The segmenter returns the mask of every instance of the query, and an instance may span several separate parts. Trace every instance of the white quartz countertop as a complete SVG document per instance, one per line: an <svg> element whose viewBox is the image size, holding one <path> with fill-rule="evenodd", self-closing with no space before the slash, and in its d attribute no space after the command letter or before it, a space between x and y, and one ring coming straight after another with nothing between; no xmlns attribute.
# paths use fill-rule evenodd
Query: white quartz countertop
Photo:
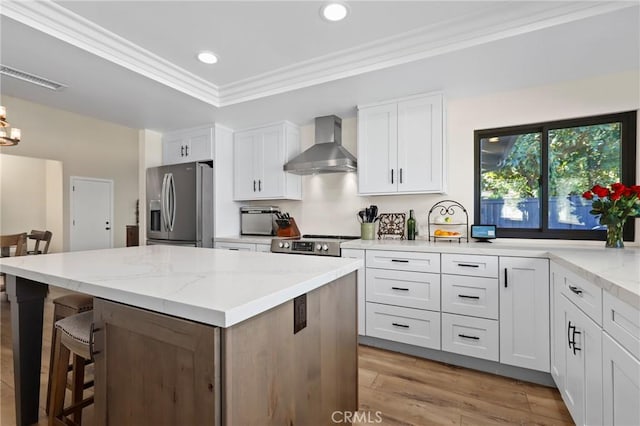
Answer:
<svg viewBox="0 0 640 426"><path fill-rule="evenodd" d="M291 299L320 287L361 267L362 260L223 250L159 245L5 258L0 259L0 272L122 303L220 327L229 327L275 307Z"/></svg>
<svg viewBox="0 0 640 426"><path fill-rule="evenodd" d="M537 241L522 241L496 240L492 243L439 241L434 243L423 240L408 241L404 240L354 240L340 244L342 249L358 249L449 253L463 253L481 255L515 256L548 258L597 285L631 305L640 308L640 247L627 247L623 249L606 249L603 242L591 242L577 241L558 243L541 240Z"/></svg>
<svg viewBox="0 0 640 426"><path fill-rule="evenodd" d="M239 243L262 244L271 244L271 239L278 238L275 236L261 236L239 235L229 235L231 236L214 237L214 242L226 242Z"/></svg>

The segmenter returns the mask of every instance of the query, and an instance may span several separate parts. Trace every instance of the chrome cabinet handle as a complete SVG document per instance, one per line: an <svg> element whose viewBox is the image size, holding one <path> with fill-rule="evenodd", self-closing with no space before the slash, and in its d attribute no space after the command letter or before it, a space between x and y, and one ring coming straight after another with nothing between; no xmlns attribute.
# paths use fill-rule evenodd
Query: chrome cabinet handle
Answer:
<svg viewBox="0 0 640 426"><path fill-rule="evenodd" d="M403 184L403 170L401 167L399 170L399 183Z"/></svg>

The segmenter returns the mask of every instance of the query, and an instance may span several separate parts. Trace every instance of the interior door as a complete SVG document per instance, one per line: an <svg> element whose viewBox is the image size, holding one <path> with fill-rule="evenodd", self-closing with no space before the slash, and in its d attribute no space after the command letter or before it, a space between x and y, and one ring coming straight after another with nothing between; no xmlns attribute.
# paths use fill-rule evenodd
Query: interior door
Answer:
<svg viewBox="0 0 640 426"><path fill-rule="evenodd" d="M109 248L113 247L113 181L109 180L79 177L71 177L71 214L70 251L76 251Z"/></svg>

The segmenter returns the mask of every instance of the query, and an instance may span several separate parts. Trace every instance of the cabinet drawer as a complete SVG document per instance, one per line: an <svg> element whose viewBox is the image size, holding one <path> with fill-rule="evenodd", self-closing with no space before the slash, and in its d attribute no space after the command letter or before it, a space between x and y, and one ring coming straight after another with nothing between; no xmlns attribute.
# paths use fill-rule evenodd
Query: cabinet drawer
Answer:
<svg viewBox="0 0 640 426"><path fill-rule="evenodd" d="M443 313L442 316L442 350L446 351L475 357L495 361L499 361L499 342L498 321Z"/></svg>
<svg viewBox="0 0 640 426"><path fill-rule="evenodd" d="M223 249L239 251L256 251L255 244L247 243L222 242L217 242L214 244L214 248L219 249Z"/></svg>
<svg viewBox="0 0 640 426"><path fill-rule="evenodd" d="M440 310L440 274L367 268L366 271L366 297L368 302L373 302L421 309Z"/></svg>
<svg viewBox="0 0 640 426"><path fill-rule="evenodd" d="M374 303L367 303L366 312L366 331L368 336L376 337L409 344L436 349L440 350L440 313L431 311L399 307Z"/></svg>
<svg viewBox="0 0 640 426"><path fill-rule="evenodd" d="M616 297L605 291L603 295L603 329L623 346L627 350L638 359L640 360L640 310L625 303Z"/></svg>
<svg viewBox="0 0 640 426"><path fill-rule="evenodd" d="M577 275L567 269L552 262L552 267L551 272L554 286L559 286L560 292L563 294L579 308L595 321L598 325L602 326L602 289L596 285Z"/></svg>
<svg viewBox="0 0 640 426"><path fill-rule="evenodd" d="M442 254L442 272L449 274L463 275L496 278L498 277L498 256L471 255L457 254Z"/></svg>
<svg viewBox="0 0 640 426"><path fill-rule="evenodd" d="M498 320L499 294L499 283L497 278L486 278L451 275L443 274L441 283L442 301L442 311L451 313Z"/></svg>
<svg viewBox="0 0 640 426"><path fill-rule="evenodd" d="M366 266L374 268L397 270L406 271L440 273L440 254L436 253L404 252L390 251L366 250Z"/></svg>

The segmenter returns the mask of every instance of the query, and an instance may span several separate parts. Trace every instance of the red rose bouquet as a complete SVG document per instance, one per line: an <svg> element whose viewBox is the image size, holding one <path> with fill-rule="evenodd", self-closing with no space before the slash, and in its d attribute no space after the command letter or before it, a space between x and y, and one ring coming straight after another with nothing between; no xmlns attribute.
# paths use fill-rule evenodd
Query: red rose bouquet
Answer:
<svg viewBox="0 0 640 426"><path fill-rule="evenodd" d="M599 217L599 224L607 226L607 236L606 247L613 247L620 248L624 247L622 237L622 231L628 217L640 217L640 185L635 185L628 187L619 182L611 184L609 188L596 185L590 190L583 193L582 197L588 200L592 200L592 209L590 213Z"/></svg>

